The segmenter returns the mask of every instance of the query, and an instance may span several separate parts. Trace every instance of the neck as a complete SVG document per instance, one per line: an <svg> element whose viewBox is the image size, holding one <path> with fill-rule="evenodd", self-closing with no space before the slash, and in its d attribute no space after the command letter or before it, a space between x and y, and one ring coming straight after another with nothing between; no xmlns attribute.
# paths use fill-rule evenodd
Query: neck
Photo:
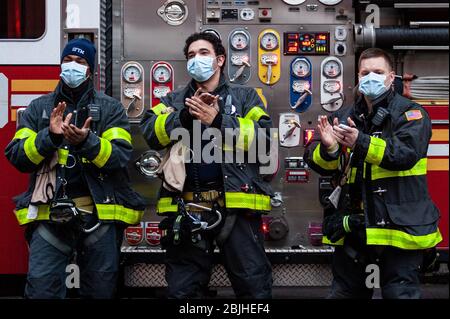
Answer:
<svg viewBox="0 0 450 319"><path fill-rule="evenodd" d="M368 114L371 114L373 109L373 105L371 100L368 97L364 96L364 100L365 99L368 110Z"/></svg>
<svg viewBox="0 0 450 319"><path fill-rule="evenodd" d="M197 87L197 88L201 88L204 91L209 92L213 92L218 86L220 81L220 77L221 73L219 69L210 79L204 82L200 83L196 83Z"/></svg>

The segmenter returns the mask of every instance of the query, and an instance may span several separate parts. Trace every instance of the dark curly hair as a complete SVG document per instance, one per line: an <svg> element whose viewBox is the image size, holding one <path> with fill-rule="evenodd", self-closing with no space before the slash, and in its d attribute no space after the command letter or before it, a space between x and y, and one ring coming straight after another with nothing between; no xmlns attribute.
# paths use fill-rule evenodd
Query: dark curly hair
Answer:
<svg viewBox="0 0 450 319"><path fill-rule="evenodd" d="M188 58L188 54L189 46L194 42L199 40L203 40L207 41L212 44L216 56L223 55L225 59L224 63L221 68L221 72L223 72L225 67L226 62L226 52L221 40L215 34L208 32L202 32L200 33L195 33L189 36L186 40L185 45L183 51L186 58L187 60Z"/></svg>

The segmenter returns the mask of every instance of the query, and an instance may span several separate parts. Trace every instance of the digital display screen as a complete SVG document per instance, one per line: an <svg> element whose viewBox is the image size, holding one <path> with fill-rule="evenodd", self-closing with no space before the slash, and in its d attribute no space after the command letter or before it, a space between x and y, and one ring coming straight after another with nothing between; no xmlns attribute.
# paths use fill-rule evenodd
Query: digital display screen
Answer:
<svg viewBox="0 0 450 319"><path fill-rule="evenodd" d="M321 33L314 32L308 33L288 32L284 34L284 55L329 55L330 51L330 32L319 32Z"/></svg>

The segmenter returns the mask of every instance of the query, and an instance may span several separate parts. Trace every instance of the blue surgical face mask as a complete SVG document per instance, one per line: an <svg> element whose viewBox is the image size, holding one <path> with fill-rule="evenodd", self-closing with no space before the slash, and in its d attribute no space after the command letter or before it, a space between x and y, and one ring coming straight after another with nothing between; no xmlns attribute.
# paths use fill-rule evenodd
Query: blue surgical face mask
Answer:
<svg viewBox="0 0 450 319"><path fill-rule="evenodd" d="M188 60L187 65L187 71L190 76L196 81L200 83L209 80L215 73L217 69L214 69L214 58L210 56L196 56Z"/></svg>
<svg viewBox="0 0 450 319"><path fill-rule="evenodd" d="M88 67L80 64L74 61L61 64L61 72L60 76L63 81L67 85L71 88L75 88L82 84L87 78L87 71Z"/></svg>
<svg viewBox="0 0 450 319"><path fill-rule="evenodd" d="M371 71L369 74L361 78L359 82L359 91L364 95L370 99L374 100L384 94L388 89L385 84L385 81L387 77L386 75L378 74Z"/></svg>

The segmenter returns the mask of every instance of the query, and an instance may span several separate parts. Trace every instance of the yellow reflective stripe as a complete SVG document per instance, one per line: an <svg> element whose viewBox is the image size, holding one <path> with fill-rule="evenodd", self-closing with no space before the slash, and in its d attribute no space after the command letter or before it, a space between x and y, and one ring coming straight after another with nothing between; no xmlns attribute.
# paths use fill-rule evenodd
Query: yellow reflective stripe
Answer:
<svg viewBox="0 0 450 319"><path fill-rule="evenodd" d="M37 165L44 160L44 157L40 154L39 153L35 144L35 139L36 141L37 134L36 134L27 138L24 144L24 150L26 155L30 161Z"/></svg>
<svg viewBox="0 0 450 319"><path fill-rule="evenodd" d="M142 218L144 212L139 210L135 210L130 208L127 208L121 205L107 204L96 204L99 220L115 220L124 222L130 224L136 224L140 222ZM49 205L39 205L38 208L37 218L33 219L28 219L27 216L28 212L28 208L24 208L19 210L15 212L17 219L20 225L23 225L34 221L45 220L49 220Z"/></svg>
<svg viewBox="0 0 450 319"><path fill-rule="evenodd" d="M23 128L19 130L14 134L13 140L16 139L22 139L27 138L31 136L36 136L37 134L36 132L28 128Z"/></svg>
<svg viewBox="0 0 450 319"><path fill-rule="evenodd" d="M252 194L237 192L225 192L225 204L226 208L244 208L253 210L264 211L270 211L271 209L270 196L265 195L261 194Z"/></svg>
<svg viewBox="0 0 450 319"><path fill-rule="evenodd" d="M176 204L172 204L173 200L171 197L163 197L161 198L160 198L157 204L156 209L157 214L160 214L170 212L178 212L178 205Z"/></svg>
<svg viewBox="0 0 450 319"><path fill-rule="evenodd" d="M62 165L66 165L67 163L68 158L69 154L69 150L65 149L58 149L58 164Z"/></svg>
<svg viewBox="0 0 450 319"><path fill-rule="evenodd" d="M155 114L159 116L160 114L161 116L162 112L168 107L165 104L161 103L160 103L150 109L155 113Z"/></svg>
<svg viewBox="0 0 450 319"><path fill-rule="evenodd" d="M356 179L356 175L357 169L355 168L351 168L350 175L350 177L348 181L349 184L354 184Z"/></svg>
<svg viewBox="0 0 450 319"><path fill-rule="evenodd" d="M339 246L344 244L344 238L346 237L343 237L337 241L333 243L326 237L328 236L323 236L322 241L322 243L328 245L332 245Z"/></svg>
<svg viewBox="0 0 450 319"><path fill-rule="evenodd" d="M384 169L378 166L372 166L372 180L374 180L386 178L414 176L427 175L427 158L423 158L418 161L414 167L409 170L399 171L392 171Z"/></svg>
<svg viewBox="0 0 450 319"><path fill-rule="evenodd" d="M269 117L269 116L261 107L255 106L249 111L245 117L245 119L247 119L255 121L259 121L260 118L264 116Z"/></svg>
<svg viewBox="0 0 450 319"><path fill-rule="evenodd" d="M132 139L130 133L124 129L119 127L113 127L103 132L102 137L108 140L109 141L111 141L115 139L121 139L126 141L131 144L132 144Z"/></svg>
<svg viewBox="0 0 450 319"><path fill-rule="evenodd" d="M251 145L254 139L255 132L254 125L253 121L248 119L238 117L239 125L239 135L236 146L240 149L247 151Z"/></svg>
<svg viewBox="0 0 450 319"><path fill-rule="evenodd" d="M321 144L318 144L313 153L313 162L322 168L326 170L336 170L338 167L338 161L337 159L332 161L327 161L322 158L320 154L320 148L322 147Z"/></svg>
<svg viewBox="0 0 450 319"><path fill-rule="evenodd" d="M155 131L159 142L162 146L166 146L170 143L170 139L166 131L165 124L167 117L171 114L168 114L158 115L155 124Z"/></svg>
<svg viewBox="0 0 450 319"><path fill-rule="evenodd" d="M47 220L49 220L49 206L47 205L40 205L38 206L38 210L37 217L34 219L28 219L28 208L24 208L19 210L16 210L15 213L17 219L19 223L19 225L24 225L34 221Z"/></svg>
<svg viewBox="0 0 450 319"><path fill-rule="evenodd" d="M367 155L365 161L372 164L379 165L383 159L386 147L386 142L382 139L371 136L370 139L370 143Z"/></svg>
<svg viewBox="0 0 450 319"><path fill-rule="evenodd" d="M124 222L128 224L136 224L140 222L144 213L144 211L128 208L121 205L107 204L96 204L98 216L100 220L111 220L120 221Z"/></svg>
<svg viewBox="0 0 450 319"><path fill-rule="evenodd" d="M348 221L349 217L347 214L345 217L344 215L343 221L343 225L345 232L350 233L348 232L352 232L351 231Z"/></svg>
<svg viewBox="0 0 450 319"><path fill-rule="evenodd" d="M406 233L402 231L392 229L388 229L366 228L367 240L367 245L385 245L394 246L403 249L407 249L411 250L432 248L442 241L442 236L439 229L435 232L427 235L417 236Z"/></svg>
<svg viewBox="0 0 450 319"><path fill-rule="evenodd" d="M110 157L112 152L112 147L111 142L104 138L99 138L100 140L100 150L98 154L94 160L92 161L97 167L101 168L106 164Z"/></svg>

